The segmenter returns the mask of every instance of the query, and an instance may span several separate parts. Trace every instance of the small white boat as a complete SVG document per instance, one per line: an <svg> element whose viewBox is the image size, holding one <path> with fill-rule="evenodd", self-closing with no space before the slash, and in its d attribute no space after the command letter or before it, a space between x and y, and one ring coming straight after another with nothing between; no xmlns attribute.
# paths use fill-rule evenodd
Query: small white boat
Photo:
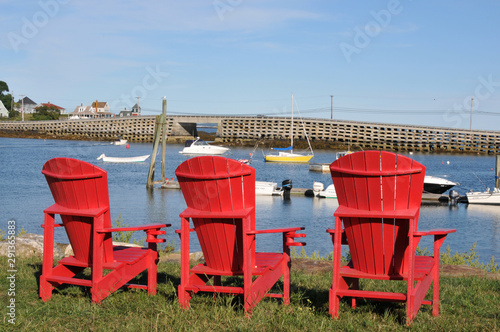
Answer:
<svg viewBox="0 0 500 332"><path fill-rule="evenodd" d="M330 184L325 190L323 183L314 181L313 186L313 191L316 197L323 198L337 198L335 188L333 184Z"/></svg>
<svg viewBox="0 0 500 332"><path fill-rule="evenodd" d="M98 160L102 160L103 162L124 163L144 162L147 158L148 159L150 155L146 155L133 157L109 157L104 154L102 154L96 159Z"/></svg>
<svg viewBox="0 0 500 332"><path fill-rule="evenodd" d="M203 155L221 155L225 153L231 149L222 146L210 145L205 141L197 137L196 140L188 140L185 142L185 146L182 151L178 152L182 154Z"/></svg>
<svg viewBox="0 0 500 332"><path fill-rule="evenodd" d="M126 139L122 139L120 138L112 142L111 143L111 144L116 145L125 145L127 144L127 140Z"/></svg>
<svg viewBox="0 0 500 332"><path fill-rule="evenodd" d="M318 172L330 172L330 167L329 169L330 163L312 163L310 164L309 165L309 171Z"/></svg>
<svg viewBox="0 0 500 332"><path fill-rule="evenodd" d="M309 166L309 171L320 172L330 172L330 168L331 163L310 163ZM336 153L336 159L340 159L339 158L349 154L353 153L352 151L348 150L346 151L341 151Z"/></svg>
<svg viewBox="0 0 500 332"><path fill-rule="evenodd" d="M276 182L256 181L255 184L255 195L258 196L279 196L283 195L283 190L282 188L278 188L278 184Z"/></svg>
<svg viewBox="0 0 500 332"><path fill-rule="evenodd" d="M481 192L475 192L471 191L466 193L467 202L470 204L483 204L496 205L500 205L500 190L499 188L495 188L491 191L488 187L485 191Z"/></svg>

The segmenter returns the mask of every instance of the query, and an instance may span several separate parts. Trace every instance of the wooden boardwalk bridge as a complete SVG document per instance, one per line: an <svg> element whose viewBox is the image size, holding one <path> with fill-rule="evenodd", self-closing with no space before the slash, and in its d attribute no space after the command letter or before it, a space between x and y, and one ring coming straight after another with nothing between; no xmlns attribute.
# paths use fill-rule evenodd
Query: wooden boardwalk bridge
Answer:
<svg viewBox="0 0 500 332"><path fill-rule="evenodd" d="M451 128L335 120L316 118L294 119L294 140L305 139L304 128L311 141L335 142L367 149L398 151L445 152L490 154L500 154L500 131L470 130ZM152 142L155 130L156 116L142 116L138 117L98 119L45 121L0 122L0 132L22 132L48 134L63 138L67 135L80 136L93 139L115 139L118 135L132 142ZM217 127L216 139L223 142L233 142L263 139L270 140L281 139L290 140L290 117L251 116L205 116L167 115L167 133L169 137L197 136L197 124L212 124Z"/></svg>

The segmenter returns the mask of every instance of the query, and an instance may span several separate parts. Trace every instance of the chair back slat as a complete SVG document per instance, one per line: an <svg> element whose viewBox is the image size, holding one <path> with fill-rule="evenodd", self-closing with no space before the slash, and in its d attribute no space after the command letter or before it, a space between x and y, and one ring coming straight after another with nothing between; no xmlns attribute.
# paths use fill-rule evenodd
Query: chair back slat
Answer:
<svg viewBox="0 0 500 332"><path fill-rule="evenodd" d="M330 167L333 181L336 189L339 206L347 207L362 211L395 211L405 209L419 209L422 196L425 167L419 163L405 156L383 151L366 151L347 155L333 162ZM408 237L409 227L409 220L372 218L343 217L342 220L349 245L350 252L354 268L367 273L390 275L406 273L407 267L406 260L409 241ZM415 220L415 227L419 221Z"/></svg>
<svg viewBox="0 0 500 332"><path fill-rule="evenodd" d="M56 204L62 207L72 210L74 214L79 210L108 207L108 211L104 215L104 223L102 227L107 228L111 227L109 211L109 202L107 178L107 172L89 163L74 159L68 158L55 158L48 161L44 164L42 172L46 179ZM60 215L74 253L74 257L79 260L91 264L92 262L92 239L93 225L92 218L75 215ZM113 260L112 251L112 241L110 235L106 235L104 241L103 249L104 261L109 262Z"/></svg>
<svg viewBox="0 0 500 332"><path fill-rule="evenodd" d="M216 156L204 156L190 159L179 165L175 172L188 208L206 212L228 212L255 207L255 170L251 167L234 160ZM207 266L216 270L229 271L241 271L243 262L243 227L241 218L193 218L193 222ZM250 228L255 229L255 212L250 217ZM255 253L254 243L251 249Z"/></svg>

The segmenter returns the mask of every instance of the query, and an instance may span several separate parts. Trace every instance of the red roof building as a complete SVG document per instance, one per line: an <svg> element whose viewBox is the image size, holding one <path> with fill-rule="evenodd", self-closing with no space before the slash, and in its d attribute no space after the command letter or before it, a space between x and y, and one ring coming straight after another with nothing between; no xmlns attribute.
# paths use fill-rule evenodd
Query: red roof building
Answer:
<svg viewBox="0 0 500 332"><path fill-rule="evenodd" d="M65 114L65 108L58 106L49 102L45 103L42 103L37 106L37 107L40 106L46 106L46 107L58 109L60 112L60 114Z"/></svg>

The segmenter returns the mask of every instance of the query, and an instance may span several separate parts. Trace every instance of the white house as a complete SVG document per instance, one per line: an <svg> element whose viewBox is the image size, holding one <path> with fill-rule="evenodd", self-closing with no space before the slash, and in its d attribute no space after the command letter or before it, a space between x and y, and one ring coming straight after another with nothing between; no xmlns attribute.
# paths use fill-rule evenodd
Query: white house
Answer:
<svg viewBox="0 0 500 332"><path fill-rule="evenodd" d="M8 117L9 115L8 111L0 99L0 117Z"/></svg>
<svg viewBox="0 0 500 332"><path fill-rule="evenodd" d="M110 108L108 102L93 102L91 106L85 106L82 104L76 107L74 111L69 114L70 119L87 118L105 118L114 117L116 114L109 112Z"/></svg>
<svg viewBox="0 0 500 332"><path fill-rule="evenodd" d="M132 110L127 110L126 108L119 113L119 117L123 117L138 116L141 114L141 108L137 105L139 104L135 104L132 108Z"/></svg>
<svg viewBox="0 0 500 332"><path fill-rule="evenodd" d="M24 98L18 100L17 104L18 103L20 107L18 110L20 111L18 112L24 112L25 114L30 113L34 113L35 108L37 107L37 103L32 100L28 97L24 97Z"/></svg>

